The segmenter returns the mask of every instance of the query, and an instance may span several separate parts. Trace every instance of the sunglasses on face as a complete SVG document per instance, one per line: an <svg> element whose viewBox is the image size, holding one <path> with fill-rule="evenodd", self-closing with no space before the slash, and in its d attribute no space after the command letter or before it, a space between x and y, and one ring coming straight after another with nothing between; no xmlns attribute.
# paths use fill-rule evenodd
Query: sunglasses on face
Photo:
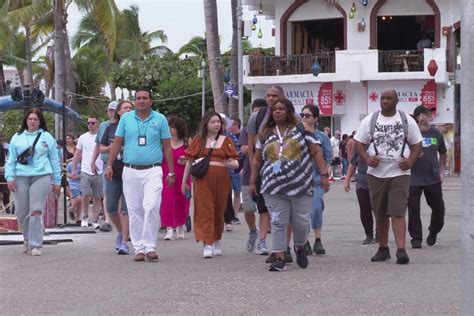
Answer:
<svg viewBox="0 0 474 316"><path fill-rule="evenodd" d="M88 125L94 125L98 122L87 122Z"/></svg>
<svg viewBox="0 0 474 316"><path fill-rule="evenodd" d="M306 118L306 119L314 116L311 114L303 113L298 114L302 117L300 118Z"/></svg>

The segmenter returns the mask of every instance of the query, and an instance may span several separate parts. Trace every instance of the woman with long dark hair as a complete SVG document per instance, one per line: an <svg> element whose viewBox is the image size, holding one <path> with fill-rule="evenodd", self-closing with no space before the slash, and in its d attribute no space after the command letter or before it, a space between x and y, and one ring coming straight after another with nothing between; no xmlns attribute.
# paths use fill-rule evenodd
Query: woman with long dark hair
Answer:
<svg viewBox="0 0 474 316"><path fill-rule="evenodd" d="M256 183L258 173L263 178L260 191L263 195L271 217L272 235L272 253L275 253L276 259L270 265L270 271L280 271L285 270L284 252L287 251L288 244L287 235L287 226L291 224L294 237L294 247L297 264L302 268L307 268L308 262L304 249L308 236L309 214L311 206L313 191L313 178L312 159L320 169L324 171L326 167L318 141L314 136L314 128L304 123L297 123L292 103L286 99L279 99L275 105L270 109L270 116L263 129L259 134L256 146L250 183L251 194L256 194ZM322 175L321 185L326 192L329 188L327 173Z"/></svg>
<svg viewBox="0 0 474 316"><path fill-rule="evenodd" d="M204 243L203 258L209 258L222 254L221 238L224 227L224 214L227 203L227 197L231 187L230 180L227 169L237 169L239 166L238 160L239 156L234 145L231 140L223 135L224 130L224 126L220 115L213 110L209 110L202 119L199 126L198 134L191 142L186 152L186 157L187 161L182 182L182 190L183 194L190 190L188 183L188 179L193 162L198 159L205 157L209 152L212 149L208 171L202 178L194 178L194 229L196 240Z"/></svg>
<svg viewBox="0 0 474 316"><path fill-rule="evenodd" d="M174 229L176 229L176 237L179 239L184 239L184 233L186 229L186 220L189 214L189 192L187 199L185 194L181 190L181 186L186 163L185 152L188 146L186 122L182 118L175 116L169 116L168 121L171 137L171 145L174 163L175 178L175 182L173 186L169 187L163 184L161 208L160 207L161 225L167 227L167 232L164 238L166 240L174 240ZM162 167L163 168L164 182L169 170L168 164L164 161ZM189 179L187 185L191 186L191 179Z"/></svg>
<svg viewBox="0 0 474 316"><path fill-rule="evenodd" d="M128 242L129 236L129 222L127 206L124 198L122 184L123 184L122 175L124 165L120 154L112 164L113 176L111 180L106 179L107 183L105 187L106 201L106 206L109 217L117 228L118 233L116 237L114 248L117 250L119 255L127 255L129 252ZM125 113L131 111L133 107L129 101L124 100L118 104L114 114L114 122L107 126L100 143L100 153L109 153L112 144L114 139L116 130L121 116ZM119 203L121 203L121 207L120 216L118 211L119 207Z"/></svg>
<svg viewBox="0 0 474 316"><path fill-rule="evenodd" d="M46 200L53 178L54 192L58 195L60 191L61 174L57 144L54 138L47 130L46 122L40 110L34 108L26 112L19 131L13 136L10 142L10 152L6 166L5 175L8 187L14 196L17 219L21 227L24 240L24 253L31 251L32 256L40 256L43 242L43 221L42 216ZM31 150L26 161L21 159L22 154L27 150Z"/></svg>

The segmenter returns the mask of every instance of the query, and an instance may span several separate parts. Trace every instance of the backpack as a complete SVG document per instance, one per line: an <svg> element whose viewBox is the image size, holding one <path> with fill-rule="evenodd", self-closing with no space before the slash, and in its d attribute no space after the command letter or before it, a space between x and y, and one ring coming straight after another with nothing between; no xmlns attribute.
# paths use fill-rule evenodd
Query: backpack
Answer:
<svg viewBox="0 0 474 316"><path fill-rule="evenodd" d="M399 113L402 121L402 125L403 129L404 137L402 148L402 157L407 143L408 127L408 121L406 113L400 110L398 110ZM376 155L378 155L378 151L375 145L374 139L374 135L376 122L380 113L380 109L379 111L374 112L371 118L370 123L370 130L369 128L370 136L370 143L374 143L374 148Z"/></svg>
<svg viewBox="0 0 474 316"><path fill-rule="evenodd" d="M262 123L268 109L268 106L267 106L260 108L256 118L256 123L255 125L257 133L258 135L258 132L259 128Z"/></svg>

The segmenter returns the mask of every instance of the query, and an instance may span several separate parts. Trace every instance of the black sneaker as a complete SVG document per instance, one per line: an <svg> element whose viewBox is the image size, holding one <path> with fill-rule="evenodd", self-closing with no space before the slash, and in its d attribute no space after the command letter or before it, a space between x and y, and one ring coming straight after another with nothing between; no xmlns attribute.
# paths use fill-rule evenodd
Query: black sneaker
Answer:
<svg viewBox="0 0 474 316"><path fill-rule="evenodd" d="M285 261L278 257L275 258L275 259L270 265L269 271L277 272L284 271L286 270Z"/></svg>
<svg viewBox="0 0 474 316"><path fill-rule="evenodd" d="M426 239L426 243L430 246L432 246L436 243L437 239L437 234L432 234L431 231Z"/></svg>
<svg viewBox="0 0 474 316"><path fill-rule="evenodd" d="M298 266L304 269L305 268L308 266L308 259L306 253L306 251L304 246L300 249L298 250L296 246L294 246L294 249L296 257L296 262Z"/></svg>
<svg viewBox="0 0 474 316"><path fill-rule="evenodd" d="M375 243L375 240L372 235L366 235L366 239L364 240L363 240L362 244L364 245L371 244Z"/></svg>
<svg viewBox="0 0 474 316"><path fill-rule="evenodd" d="M422 247L422 241L420 240L411 240L412 249L421 249Z"/></svg>
<svg viewBox="0 0 474 316"><path fill-rule="evenodd" d="M399 264L407 264L409 262L409 258L404 248L401 248L397 250L396 255L397 258L396 263Z"/></svg>
<svg viewBox="0 0 474 316"><path fill-rule="evenodd" d="M309 241L307 241L304 246L304 251L306 256L310 256L313 255L313 249L312 251L311 246Z"/></svg>
<svg viewBox="0 0 474 316"><path fill-rule="evenodd" d="M379 247L378 251L377 252L371 259L372 262L381 262L386 260L391 259L390 253L388 247Z"/></svg>
<svg viewBox="0 0 474 316"><path fill-rule="evenodd" d="M275 261L276 257L275 253L272 253L266 258L265 263L273 263Z"/></svg>
<svg viewBox="0 0 474 316"><path fill-rule="evenodd" d="M316 238L315 241L313 248L313 252L317 255L324 255L326 254L325 250L323 246L320 238Z"/></svg>
<svg viewBox="0 0 474 316"><path fill-rule="evenodd" d="M241 224L238 218L236 218L238 217L234 218L231 222L232 225L240 225Z"/></svg>
<svg viewBox="0 0 474 316"><path fill-rule="evenodd" d="M284 252L284 259L285 263L289 263L288 264L293 262L293 259L290 251L290 247L288 247L286 252Z"/></svg>

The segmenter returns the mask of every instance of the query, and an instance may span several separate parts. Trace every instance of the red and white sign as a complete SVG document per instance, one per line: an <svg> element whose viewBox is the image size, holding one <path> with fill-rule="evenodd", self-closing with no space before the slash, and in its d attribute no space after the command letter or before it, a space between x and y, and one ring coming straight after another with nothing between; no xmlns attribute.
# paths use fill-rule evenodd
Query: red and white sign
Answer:
<svg viewBox="0 0 474 316"><path fill-rule="evenodd" d="M437 103L436 83L432 80L424 81L416 80L409 80L407 81L396 81L374 82L369 82L368 89L368 111L369 113L380 109L380 97L383 91L387 89L395 89L397 92L399 101L397 107L399 109L408 113L413 113L414 108L421 104L432 109L436 109Z"/></svg>
<svg viewBox="0 0 474 316"><path fill-rule="evenodd" d="M320 112L322 116L331 116L333 113L333 87L332 83L322 83L319 90L318 95L318 104Z"/></svg>

